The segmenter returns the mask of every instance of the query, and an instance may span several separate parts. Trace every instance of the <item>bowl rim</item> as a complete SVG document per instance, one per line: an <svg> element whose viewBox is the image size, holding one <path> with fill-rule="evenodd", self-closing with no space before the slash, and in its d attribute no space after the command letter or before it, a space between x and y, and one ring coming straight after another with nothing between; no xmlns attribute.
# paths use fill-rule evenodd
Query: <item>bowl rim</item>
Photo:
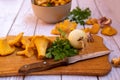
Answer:
<svg viewBox="0 0 120 80"><path fill-rule="evenodd" d="M40 6L35 4L34 1L36 0L31 0L31 3L34 5L41 7L46 7L50 8L57 7L61 7L66 5L71 4L72 0L69 2L63 5L55 6Z"/></svg>

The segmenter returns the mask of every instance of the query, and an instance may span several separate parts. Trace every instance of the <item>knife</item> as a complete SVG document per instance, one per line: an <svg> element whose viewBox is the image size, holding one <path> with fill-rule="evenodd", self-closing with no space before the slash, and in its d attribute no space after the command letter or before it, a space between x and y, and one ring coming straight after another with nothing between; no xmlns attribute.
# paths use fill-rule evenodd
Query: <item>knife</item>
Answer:
<svg viewBox="0 0 120 80"><path fill-rule="evenodd" d="M46 70L60 66L65 66L66 65L75 63L79 61L90 59L98 57L109 54L111 51L107 50L105 51L101 51L87 54L83 54L70 57L68 57L64 59L59 61L49 60L44 60L40 62L33 63L24 65L21 67L20 68L18 71L20 73L25 74L33 72L37 72Z"/></svg>

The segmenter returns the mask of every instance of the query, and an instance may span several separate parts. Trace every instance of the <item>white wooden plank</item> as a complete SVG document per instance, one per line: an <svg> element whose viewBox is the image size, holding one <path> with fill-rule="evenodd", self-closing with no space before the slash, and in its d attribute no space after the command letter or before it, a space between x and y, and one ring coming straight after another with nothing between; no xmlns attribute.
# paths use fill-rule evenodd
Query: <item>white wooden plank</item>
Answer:
<svg viewBox="0 0 120 80"><path fill-rule="evenodd" d="M35 35L42 35L51 36L50 32L54 25L55 24L49 24L42 22L44 21L39 20L37 23L36 32L35 30ZM23 79L26 80L61 80L61 75L41 75L37 76L27 76ZM34 14L33 13L33 15L34 15Z"/></svg>
<svg viewBox="0 0 120 80"><path fill-rule="evenodd" d="M17 13L18 13L23 1L24 0L0 0L0 37L2 37L6 36L8 31L12 25L17 15Z"/></svg>
<svg viewBox="0 0 120 80"><path fill-rule="evenodd" d="M115 43L113 44L118 45L116 46L120 48L120 30L119 32L120 26L119 28L120 25L116 20L112 14L108 14L110 13L109 7L105 6L104 7L106 8L103 8L103 5L105 5L101 0L97 0L97 2L96 3L102 15L104 15L111 18L112 20L112 26L118 31L117 35L116 35L110 38L112 38L115 40L116 44ZM112 39L108 39L110 40ZM114 49L116 49L115 47ZM113 45L112 44L112 46L113 46Z"/></svg>
<svg viewBox="0 0 120 80"><path fill-rule="evenodd" d="M108 7L111 12L110 15L111 13L113 17L114 16L117 21L120 22L120 17L119 15L120 11L119 7L120 8L119 2L120 4L120 0L113 0L115 1L111 0L105 0L104 3L106 7L107 5L107 9ZM100 0L102 1L104 0Z"/></svg>
<svg viewBox="0 0 120 80"><path fill-rule="evenodd" d="M108 44L108 47L112 50L116 51L114 52L112 52L109 59L111 61L112 58L118 56L119 54L117 53L120 53L118 46L116 46L116 44L113 38L111 37L105 38L107 37L102 35L98 34L104 38L104 40L106 40ZM112 68L112 70L108 75L103 77L99 77L100 80L113 80L111 79L116 80L116 79L119 80L119 74L118 76L119 72L117 70L119 69ZM92 16L98 18L102 16L103 16L103 14L101 15L97 9L94 9L97 7L95 6L91 8L90 6L92 5L90 5L89 8L92 9ZM91 4L88 2L87 1L84 3L88 3L85 5ZM106 14L109 18L111 16L108 16L108 13ZM81 6L83 4L81 1ZM100 3L101 2L97 3L100 4ZM103 6L103 5L102 4L102 6ZM105 6L104 5L104 7L105 7ZM103 9L103 8L102 7L102 9ZM115 25L115 24L114 23L114 25ZM110 43L108 43L108 42L109 42ZM110 46L110 44L111 44L111 45ZM113 45L114 45L114 46L113 47Z"/></svg>
<svg viewBox="0 0 120 80"><path fill-rule="evenodd" d="M120 22L119 23L115 16L114 11L115 10L116 12L116 9L112 10L111 7L109 7L106 3L105 4L103 0L96 0L98 1L94 0L97 6L99 11L100 11L101 15L108 17L112 19L112 24L115 28L120 29L120 27L118 27ZM113 5L112 2L111 5ZM117 16L117 18L118 18L118 17Z"/></svg>
<svg viewBox="0 0 120 80"><path fill-rule="evenodd" d="M34 15L32 11L31 6L30 0L25 0L22 7L21 8L21 9L17 17L16 16L16 20L13 25L8 35L16 35L21 32L24 32L25 37L26 36L30 36L34 35L34 33L36 25L37 19ZM6 79L10 80L8 79L13 80L24 80L23 76L18 76L20 77L9 78L9 77L2 80L8 80Z"/></svg>
<svg viewBox="0 0 120 80"><path fill-rule="evenodd" d="M35 34L38 35L42 35L53 36L55 36L51 34L51 30L54 28L54 24L48 24L44 22L41 20L39 20L38 23ZM75 8L76 8L77 4L77 2L73 0L72 1L71 10Z"/></svg>
<svg viewBox="0 0 120 80"><path fill-rule="evenodd" d="M111 52L110 56L109 54L109 61L111 62L112 59L116 57L120 56L120 52L119 48L116 44L116 43L113 38L107 37L104 38L105 44L110 50L113 50L113 52ZM120 78L119 74L120 76L120 69L118 68L116 68L112 67L112 69L110 73L108 75L104 76L100 76L99 79L100 80L119 80Z"/></svg>
<svg viewBox="0 0 120 80"><path fill-rule="evenodd" d="M25 1L22 7L21 8L20 12L16 19L16 20L13 25L9 33L9 35L16 35L21 32L24 32L25 37L26 35L29 36L33 35L34 33L37 21L37 19L35 15L33 13L31 6L31 0L25 0Z"/></svg>
<svg viewBox="0 0 120 80"><path fill-rule="evenodd" d="M61 80L61 76L59 75L42 75L38 76L26 76L24 80Z"/></svg>
<svg viewBox="0 0 120 80"><path fill-rule="evenodd" d="M110 57L109 55L109 60L110 62L112 58L120 56L120 51L119 46L120 48L119 40L118 40L120 37L120 32L118 32L118 34L113 37L106 37L102 35L100 36L104 37L105 42L106 40L107 46L110 50L114 50L114 52L111 52ZM104 0L96 0L98 1L95 0L98 8L99 9L101 14L103 15L101 16L106 16L111 18L112 20L112 25L115 29L119 30L120 28L119 29L119 24L116 19L112 13L112 12L108 6L102 1ZM111 71L108 75L101 77L99 77L99 80L119 80L120 79L119 74L120 76L120 69L119 68L115 68L113 67Z"/></svg>
<svg viewBox="0 0 120 80"><path fill-rule="evenodd" d="M22 75L21 77L0 77L0 80L23 80L23 79Z"/></svg>
<svg viewBox="0 0 120 80"><path fill-rule="evenodd" d="M23 2L23 0L11 0L13 1L9 0L0 0L0 26L1 24L0 29L0 37L5 37L7 34L14 21L16 17ZM0 77L0 80L23 80L23 77L21 76L17 77L13 76L15 77L10 76L12 77Z"/></svg>
<svg viewBox="0 0 120 80"><path fill-rule="evenodd" d="M62 76L62 80L97 80L97 78L93 76L83 76L73 75L75 76L72 75L68 76L67 74L66 76Z"/></svg>
<svg viewBox="0 0 120 80"><path fill-rule="evenodd" d="M120 30L119 32L120 28L120 24L114 21L113 20L112 25L118 32L117 35L113 36L114 40L115 40L117 45L118 45L118 46L120 50Z"/></svg>
<svg viewBox="0 0 120 80"><path fill-rule="evenodd" d="M71 10L75 9L78 5L78 4L77 0L72 0Z"/></svg>
<svg viewBox="0 0 120 80"><path fill-rule="evenodd" d="M97 77L96 76L80 76L80 75L75 75L73 76L73 75L64 75L64 76L62 76L62 80L97 80ZM94 12L96 9L94 3L93 3L93 0L89 0L89 1L88 0L76 0L77 1L76 6L79 6L82 9L89 7L91 9L92 12ZM92 16L94 16L94 17L99 17L99 15L96 15L95 13L92 13ZM83 28L82 26L78 25L79 28ZM74 5L75 5L75 2L74 2ZM94 16L95 14L96 16ZM96 12L97 13L97 12Z"/></svg>
<svg viewBox="0 0 120 80"><path fill-rule="evenodd" d="M109 61L110 61L114 58L120 56L120 52L119 48L116 44L116 43L112 37L104 36L102 34L98 34L103 37L104 41L104 43L108 49L112 50L111 54L109 56Z"/></svg>
<svg viewBox="0 0 120 80"><path fill-rule="evenodd" d="M120 26L120 24L119 24L120 22L119 23L117 19L118 17L117 18L114 16L115 14L113 14L114 13L113 9L111 10L111 7L108 7L107 4L105 3L101 0L97 0L96 3L98 5L98 7L101 12L102 15L109 17L112 19L112 25L118 32L117 35L114 36L113 38L115 39L116 42L116 41L119 47L120 47L120 31L119 30L120 30L120 27L119 26ZM113 4L111 4L112 6ZM116 11L116 9L114 9ZM116 2L115 3L113 2L115 4ZM103 5L105 5L103 6ZM110 2L109 2L110 3ZM110 4L109 5L110 5ZM118 5L117 5L118 6Z"/></svg>
<svg viewBox="0 0 120 80"><path fill-rule="evenodd" d="M94 0L78 0L79 6L81 9L89 8L91 11L91 17L98 18L100 18L99 12L98 12L96 7L94 3Z"/></svg>
<svg viewBox="0 0 120 80"><path fill-rule="evenodd" d="M16 35L21 32L24 32L26 36L27 35L33 35L34 33L36 22L37 18L34 16L32 11L31 6L30 0L25 0L25 1L22 7L21 8L20 12L16 18L16 20L13 25L8 35ZM23 77L21 76L17 77L6 77L0 78L0 80L23 80Z"/></svg>
<svg viewBox="0 0 120 80"><path fill-rule="evenodd" d="M51 29L52 29L54 24L49 24L42 22L44 21L39 20L36 28L35 35L40 35L51 36L50 31L51 33ZM61 80L61 75L40 75L38 76L26 76L24 80Z"/></svg>
<svg viewBox="0 0 120 80"><path fill-rule="evenodd" d="M36 30L35 35L41 35L52 36L51 31L54 27L54 24L48 24L44 22L41 20L39 20L37 26Z"/></svg>
<svg viewBox="0 0 120 80"><path fill-rule="evenodd" d="M50 32L53 27L54 24L49 24L42 22L44 21L39 20L36 28L35 35L40 35L51 36ZM26 76L24 80L39 80L37 79L42 80L61 80L61 75L41 75L37 76Z"/></svg>

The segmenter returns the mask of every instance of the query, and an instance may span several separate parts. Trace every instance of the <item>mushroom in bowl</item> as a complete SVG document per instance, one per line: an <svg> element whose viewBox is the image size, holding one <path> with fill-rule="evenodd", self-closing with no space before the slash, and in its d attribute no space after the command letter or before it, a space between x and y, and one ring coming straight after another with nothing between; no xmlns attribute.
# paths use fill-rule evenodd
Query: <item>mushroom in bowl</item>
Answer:
<svg viewBox="0 0 120 80"><path fill-rule="evenodd" d="M55 1L57 0L31 0L32 6L33 11L36 16L40 19L47 23L55 23L59 22L63 20L69 15L71 7L71 0L59 0L62 1L67 1L69 2L56 4L55 2L51 2L51 1ZM48 1L46 4L45 1ZM42 2L40 2L40 1L44 1ZM38 1L39 1L38 3L37 1Z"/></svg>

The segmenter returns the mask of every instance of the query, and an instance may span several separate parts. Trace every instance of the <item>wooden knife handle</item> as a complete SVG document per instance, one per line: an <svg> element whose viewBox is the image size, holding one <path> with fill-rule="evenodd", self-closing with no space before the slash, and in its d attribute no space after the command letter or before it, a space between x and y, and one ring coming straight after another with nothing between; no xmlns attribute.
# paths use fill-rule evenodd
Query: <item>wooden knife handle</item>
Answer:
<svg viewBox="0 0 120 80"><path fill-rule="evenodd" d="M50 60L46 60L45 62L45 60L41 62L32 63L30 64L24 65L20 68L18 72L24 74L30 73L33 72L37 72L50 69L56 67L66 65L68 64L68 60L66 57L65 59L58 61Z"/></svg>

